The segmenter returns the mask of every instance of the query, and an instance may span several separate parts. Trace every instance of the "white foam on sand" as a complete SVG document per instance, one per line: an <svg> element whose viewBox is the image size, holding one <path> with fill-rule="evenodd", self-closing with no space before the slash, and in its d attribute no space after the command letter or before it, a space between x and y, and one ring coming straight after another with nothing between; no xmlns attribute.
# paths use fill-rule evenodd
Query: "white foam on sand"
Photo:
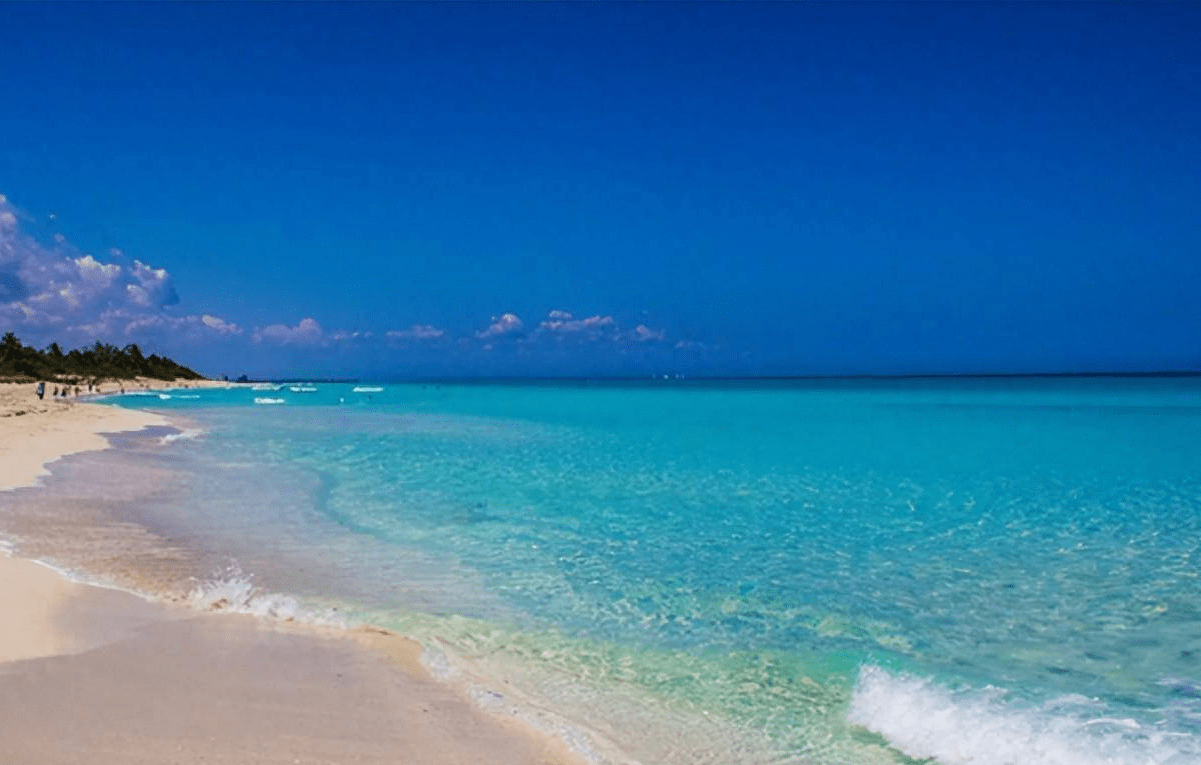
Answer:
<svg viewBox="0 0 1201 765"><path fill-rule="evenodd" d="M306 609L294 597L265 591L253 584L251 575L245 574L235 566L208 579L198 580L187 598L188 605L202 611L249 614L264 619L289 622L297 622L344 629L352 626L334 609Z"/></svg>
<svg viewBox="0 0 1201 765"><path fill-rule="evenodd" d="M1193 735L1171 732L1127 718L1106 714L1100 702L1080 696L1066 696L1035 707L1023 708L1005 702L1006 691L993 687L970 691L952 691L929 679L893 673L876 666L863 666L852 696L849 720L885 737L893 747L912 758L927 759L946 765L1182 765L1201 762L1201 739Z"/></svg>

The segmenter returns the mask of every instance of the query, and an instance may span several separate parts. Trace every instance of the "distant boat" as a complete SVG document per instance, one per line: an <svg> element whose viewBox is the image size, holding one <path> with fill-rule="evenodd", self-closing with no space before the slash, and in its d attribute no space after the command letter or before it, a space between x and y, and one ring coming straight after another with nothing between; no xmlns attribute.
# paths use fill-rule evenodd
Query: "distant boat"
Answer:
<svg viewBox="0 0 1201 765"><path fill-rule="evenodd" d="M306 386L290 386L289 389L291 392L300 393L308 393L315 392L318 390L316 387Z"/></svg>
<svg viewBox="0 0 1201 765"><path fill-rule="evenodd" d="M264 405L277 405L286 403L284 398L277 398L257 397L253 400L255 404Z"/></svg>
<svg viewBox="0 0 1201 765"><path fill-rule="evenodd" d="M358 393L374 393L381 392L385 389L382 387L360 386L356 386L351 390Z"/></svg>
<svg viewBox="0 0 1201 765"><path fill-rule="evenodd" d="M283 386L279 384L261 383L252 384L251 390L256 391L276 391L281 390Z"/></svg>

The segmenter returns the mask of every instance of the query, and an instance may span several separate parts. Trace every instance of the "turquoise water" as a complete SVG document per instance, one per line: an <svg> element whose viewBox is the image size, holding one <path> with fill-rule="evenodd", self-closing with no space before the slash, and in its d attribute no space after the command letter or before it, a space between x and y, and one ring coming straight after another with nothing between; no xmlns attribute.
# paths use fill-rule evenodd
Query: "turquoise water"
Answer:
<svg viewBox="0 0 1201 765"><path fill-rule="evenodd" d="M579 740L598 759L628 757L646 762L984 763L1201 763L1201 380L1089 378L737 383L381 384L375 393L322 383L313 391L206 390L163 398L124 396L117 403L183 414L199 432L163 445L163 460L187 480L138 511L140 520L227 562L262 591L292 594L306 604L403 630L421 639L449 677L467 678L481 702L520 707L526 717L585 732Z"/></svg>

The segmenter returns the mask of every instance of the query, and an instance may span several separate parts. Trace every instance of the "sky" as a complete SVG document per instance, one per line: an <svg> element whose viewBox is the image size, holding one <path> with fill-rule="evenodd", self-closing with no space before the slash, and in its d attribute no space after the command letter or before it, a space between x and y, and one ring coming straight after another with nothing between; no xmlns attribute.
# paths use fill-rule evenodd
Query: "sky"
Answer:
<svg viewBox="0 0 1201 765"><path fill-rule="evenodd" d="M1193 3L345 3L4 3L0 17L0 328L35 346L133 342L211 375L401 377L503 376L796 375L1201 370L1201 5Z"/></svg>

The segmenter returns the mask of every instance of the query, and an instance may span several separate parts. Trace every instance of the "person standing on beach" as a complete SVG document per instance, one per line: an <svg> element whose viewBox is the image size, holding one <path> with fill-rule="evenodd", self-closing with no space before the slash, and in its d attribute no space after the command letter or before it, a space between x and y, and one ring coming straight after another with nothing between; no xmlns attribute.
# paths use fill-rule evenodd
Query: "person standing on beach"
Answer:
<svg viewBox="0 0 1201 765"><path fill-rule="evenodd" d="M36 393L40 401L44 398L45 388L45 382L39 382L36 388Z"/></svg>

